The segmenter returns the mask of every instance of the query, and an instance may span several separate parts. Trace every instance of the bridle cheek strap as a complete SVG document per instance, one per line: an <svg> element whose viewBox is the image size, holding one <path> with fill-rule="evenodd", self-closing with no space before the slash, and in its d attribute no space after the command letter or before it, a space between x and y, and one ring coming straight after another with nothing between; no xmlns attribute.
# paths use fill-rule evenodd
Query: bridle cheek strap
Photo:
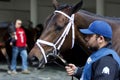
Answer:
<svg viewBox="0 0 120 80"><path fill-rule="evenodd" d="M72 27L72 47L71 48L75 47L74 46L75 35L74 24L74 15L73 13L71 17L68 16L68 15L61 11L57 11L57 10L54 12L59 13L60 13L67 17L69 20L69 22L66 27L64 31L60 37L55 44L56 46L61 40L61 43L59 44L57 49L60 50L61 46L62 46L65 39L69 32L71 27Z"/></svg>

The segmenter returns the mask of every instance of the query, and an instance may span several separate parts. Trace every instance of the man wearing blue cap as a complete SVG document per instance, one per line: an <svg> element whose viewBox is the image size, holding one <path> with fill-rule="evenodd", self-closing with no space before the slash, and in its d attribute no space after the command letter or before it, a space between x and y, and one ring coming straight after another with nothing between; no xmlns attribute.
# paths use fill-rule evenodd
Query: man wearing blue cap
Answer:
<svg viewBox="0 0 120 80"><path fill-rule="evenodd" d="M68 74L69 75L77 77L80 80L119 80L120 78L119 76L120 72L120 58L116 52L112 49L111 48L112 31L111 27L108 23L104 21L96 20L97 21L93 21L89 26L88 29L80 29L80 32L86 35L85 39L86 41L86 43L89 49L93 50L93 52L88 58L86 63L84 67L80 68L81 67L77 67L73 64L67 64L69 65L65 67Z"/></svg>

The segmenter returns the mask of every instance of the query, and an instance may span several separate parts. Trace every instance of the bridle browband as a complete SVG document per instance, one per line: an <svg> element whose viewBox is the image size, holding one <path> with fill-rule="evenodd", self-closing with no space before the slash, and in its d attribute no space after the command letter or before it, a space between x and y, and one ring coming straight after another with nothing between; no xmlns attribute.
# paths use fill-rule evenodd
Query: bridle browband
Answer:
<svg viewBox="0 0 120 80"><path fill-rule="evenodd" d="M54 14L57 13L59 13L63 15L69 19L69 22L66 27L64 31L60 37L55 43L55 44L51 42L45 41L46 40L37 39L37 42L36 43L39 48L41 51L43 55L45 62L46 64L47 62L47 57L45 53L45 51L41 45L39 44L44 44L50 46L54 48L53 50L53 54L56 55L59 53L56 51L59 51L61 47L62 46L64 41L65 41L65 39L69 32L71 27L72 27L72 47L71 48L75 47L74 46L74 41L75 43L74 39L75 41L75 36L74 23L74 14L71 15L71 17L65 13L61 11L56 10L55 9ZM61 41L61 42L60 43L60 41ZM58 43L59 43L59 44L58 45ZM56 46L57 45L59 46Z"/></svg>

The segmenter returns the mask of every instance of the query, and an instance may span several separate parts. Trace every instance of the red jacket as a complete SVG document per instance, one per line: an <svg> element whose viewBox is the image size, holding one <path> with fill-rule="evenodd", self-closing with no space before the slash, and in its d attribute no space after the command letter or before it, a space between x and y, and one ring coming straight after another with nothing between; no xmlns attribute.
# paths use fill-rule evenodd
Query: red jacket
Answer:
<svg viewBox="0 0 120 80"><path fill-rule="evenodd" d="M19 47L26 47L26 40L27 42L25 31L20 27L21 28L16 28L16 46Z"/></svg>

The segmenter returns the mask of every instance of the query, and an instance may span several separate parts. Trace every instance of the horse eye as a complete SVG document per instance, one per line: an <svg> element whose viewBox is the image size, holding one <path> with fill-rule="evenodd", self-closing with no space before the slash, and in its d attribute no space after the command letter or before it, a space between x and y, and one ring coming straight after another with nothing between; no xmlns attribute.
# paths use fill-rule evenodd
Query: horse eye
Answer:
<svg viewBox="0 0 120 80"><path fill-rule="evenodd" d="M59 25L56 23L55 24L55 29L56 31L60 31L63 27Z"/></svg>
<svg viewBox="0 0 120 80"><path fill-rule="evenodd" d="M63 27L61 26L56 26L56 29L54 30L58 31L62 30Z"/></svg>

